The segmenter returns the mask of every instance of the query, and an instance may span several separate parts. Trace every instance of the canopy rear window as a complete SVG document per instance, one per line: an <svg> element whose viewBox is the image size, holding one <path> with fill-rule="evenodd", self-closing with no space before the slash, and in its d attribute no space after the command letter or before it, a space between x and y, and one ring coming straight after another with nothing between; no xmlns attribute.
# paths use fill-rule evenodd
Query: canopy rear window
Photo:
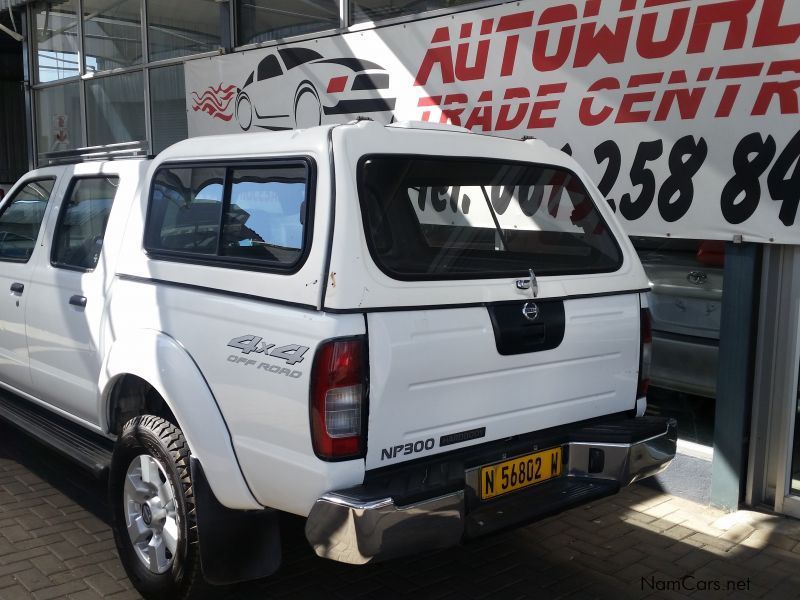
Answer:
<svg viewBox="0 0 800 600"><path fill-rule="evenodd" d="M582 182L574 173L559 167L484 159L382 155L365 157L359 162L359 192L369 248L377 265L390 276L399 279L487 278L526 275L531 268L538 275L584 274L616 271L622 264L621 250Z"/></svg>

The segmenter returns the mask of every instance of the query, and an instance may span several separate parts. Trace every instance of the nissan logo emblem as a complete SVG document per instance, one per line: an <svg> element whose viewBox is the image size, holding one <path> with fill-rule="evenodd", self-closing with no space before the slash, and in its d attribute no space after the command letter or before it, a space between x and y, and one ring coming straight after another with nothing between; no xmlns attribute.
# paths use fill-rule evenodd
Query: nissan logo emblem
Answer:
<svg viewBox="0 0 800 600"><path fill-rule="evenodd" d="M687 280L691 283L695 285L702 285L708 282L708 277L706 273L699 271L693 271L688 273Z"/></svg>
<svg viewBox="0 0 800 600"><path fill-rule="evenodd" d="M539 314L539 309L536 303L532 302L526 302L522 309L522 314L526 319L530 321L534 321L538 318Z"/></svg>

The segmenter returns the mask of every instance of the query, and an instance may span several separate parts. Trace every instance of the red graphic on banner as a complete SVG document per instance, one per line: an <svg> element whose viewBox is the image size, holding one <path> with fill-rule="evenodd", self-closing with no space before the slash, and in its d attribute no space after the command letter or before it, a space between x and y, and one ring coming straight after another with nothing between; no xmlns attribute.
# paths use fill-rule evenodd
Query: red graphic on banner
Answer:
<svg viewBox="0 0 800 600"><path fill-rule="evenodd" d="M217 118L227 122L231 120L233 115L229 112L235 92L236 86L233 84L224 87L222 83L217 87L211 86L204 91L201 95L194 91L192 93L193 104L192 108L195 112L202 111L214 118Z"/></svg>

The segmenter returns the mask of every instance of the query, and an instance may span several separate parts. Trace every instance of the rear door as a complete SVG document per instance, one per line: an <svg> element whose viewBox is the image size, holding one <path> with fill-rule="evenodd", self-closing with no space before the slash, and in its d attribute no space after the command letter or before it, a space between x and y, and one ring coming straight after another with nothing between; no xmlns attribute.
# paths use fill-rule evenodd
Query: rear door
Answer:
<svg viewBox="0 0 800 600"><path fill-rule="evenodd" d="M481 159L375 156L362 162L359 184L370 252L377 266L389 277L415 287L437 282L451 286L452 304L412 309L374 311L367 314L370 360L369 441L366 467L375 468L431 454L628 410L635 406L638 371L640 302L638 292L616 289L586 297L538 294L553 279L562 282L561 289L575 289L582 279L599 279L622 268L622 251L577 175L557 167ZM459 306L459 290L497 284L497 278L507 278L507 300Z"/></svg>
<svg viewBox="0 0 800 600"><path fill-rule="evenodd" d="M26 319L33 393L40 399L81 419L94 424L98 424L99 379L101 356L99 349L100 328L105 308L106 292L114 268L108 262L114 256L126 215L124 210L112 212L112 206L118 197L130 198L134 194L138 179L135 175L140 167L139 161L122 161L117 165L86 165L75 167L60 204L55 207L57 218L52 219L47 228L47 242L32 274Z"/></svg>

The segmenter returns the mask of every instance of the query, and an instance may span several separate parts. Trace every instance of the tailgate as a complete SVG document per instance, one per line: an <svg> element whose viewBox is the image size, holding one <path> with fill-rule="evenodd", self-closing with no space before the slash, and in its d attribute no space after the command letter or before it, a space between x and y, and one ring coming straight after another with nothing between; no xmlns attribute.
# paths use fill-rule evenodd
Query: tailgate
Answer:
<svg viewBox="0 0 800 600"><path fill-rule="evenodd" d="M367 314L370 372L367 466L368 470L480 443L632 409L635 405L639 346L639 296L635 293L574 299L536 301L537 317L532 322L521 314L525 302L500 303L489 306L371 313Z"/></svg>

